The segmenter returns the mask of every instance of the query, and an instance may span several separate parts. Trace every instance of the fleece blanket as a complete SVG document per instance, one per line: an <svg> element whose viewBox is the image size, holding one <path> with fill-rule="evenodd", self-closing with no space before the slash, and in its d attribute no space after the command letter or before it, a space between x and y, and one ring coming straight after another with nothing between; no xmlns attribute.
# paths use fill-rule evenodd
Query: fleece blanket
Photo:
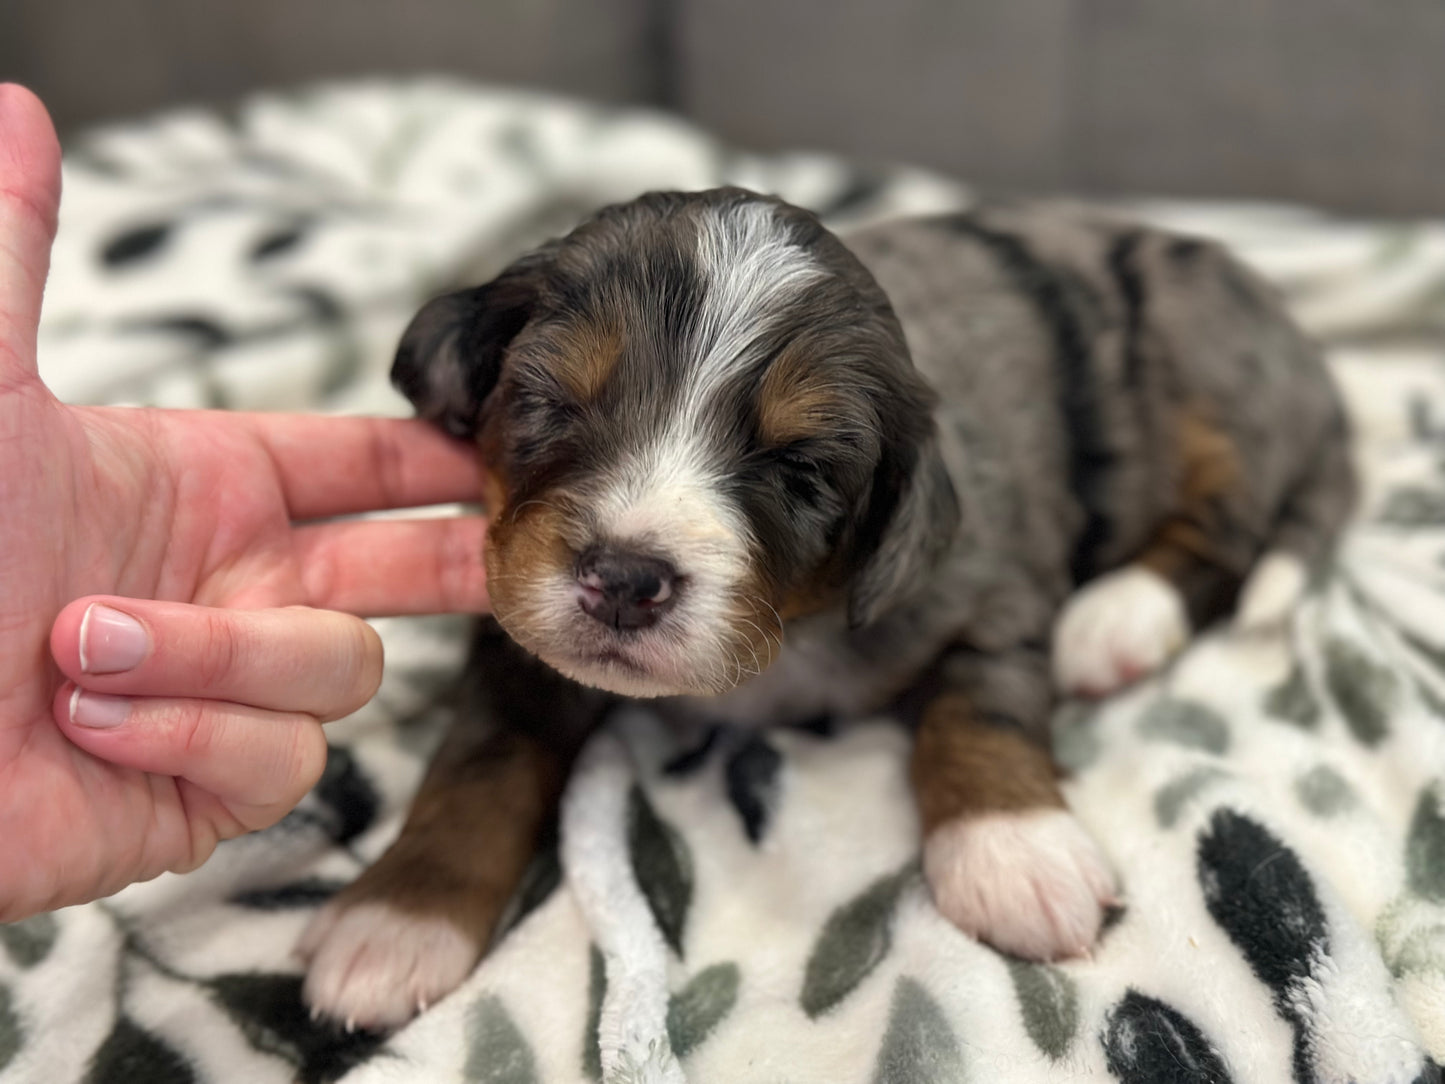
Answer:
<svg viewBox="0 0 1445 1084"><path fill-rule="evenodd" d="M460 989L394 1035L351 1034L308 1019L291 946L316 906L388 846L445 718L466 632L464 619L381 620L389 673L372 705L330 728L334 751L316 791L272 830L226 843L200 871L133 886L109 899L0 927L0 1082L304 1082L830 1084L1075 1081L1404 1084L1439 1080L1445 1032L1445 223L1363 224L1280 207L1137 204L1151 220L1223 239L1282 286L1304 324L1326 344L1354 414L1367 499L1335 563L1278 635L1205 634L1166 672L1105 704L1068 704L1057 714L1056 754L1072 773L1068 797L1120 873L1124 900L1091 958L1044 966L1009 959L959 934L934 912L918 873L916 824L904 775L908 738L890 719L773 733L667 732L643 708L621 712L590 746L569 787L557 840L542 850L488 959ZM968 189L914 170L858 169L819 155L741 155L666 117L438 83L344 85L254 100L233 113L189 112L99 131L69 147L62 222L41 336L42 374L69 401L404 413L384 379L396 335L421 298L458 280L476 280L596 206L649 188L744 183L818 209L834 224L966 205Z"/></svg>

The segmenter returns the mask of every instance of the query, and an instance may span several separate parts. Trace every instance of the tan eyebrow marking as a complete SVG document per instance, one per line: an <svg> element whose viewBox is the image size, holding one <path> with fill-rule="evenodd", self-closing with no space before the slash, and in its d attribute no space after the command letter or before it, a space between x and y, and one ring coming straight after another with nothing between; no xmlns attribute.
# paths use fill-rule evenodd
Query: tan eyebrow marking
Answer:
<svg viewBox="0 0 1445 1084"><path fill-rule="evenodd" d="M760 437L769 444L784 444L817 435L828 430L836 421L839 403L836 391L813 364L811 356L805 349L789 345L772 363L760 384L757 401Z"/></svg>
<svg viewBox="0 0 1445 1084"><path fill-rule="evenodd" d="M574 329L563 339L554 372L573 395L583 402L591 401L599 394L617 367L623 348L623 336L615 326L587 322Z"/></svg>

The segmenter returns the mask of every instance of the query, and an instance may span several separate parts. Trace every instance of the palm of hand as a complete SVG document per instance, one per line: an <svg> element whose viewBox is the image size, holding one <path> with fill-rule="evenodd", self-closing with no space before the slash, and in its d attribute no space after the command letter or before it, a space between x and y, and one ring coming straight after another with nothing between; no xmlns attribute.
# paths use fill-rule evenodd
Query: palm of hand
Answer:
<svg viewBox="0 0 1445 1084"><path fill-rule="evenodd" d="M0 87L0 842L0 921L109 893L133 881L200 864L220 840L275 822L311 787L324 765L326 746L320 723L354 710L369 698L380 678L380 640L355 614L479 611L486 607L480 518L301 523L372 510L460 501L477 493L480 475L470 452L414 421L70 407L53 398L36 371L36 334L59 193L58 147L43 106L19 87ZM83 664L84 616L95 595L136 621L147 647L139 663L94 673ZM101 729L77 724L71 696L79 689L83 700L111 700L123 717Z"/></svg>
<svg viewBox="0 0 1445 1084"><path fill-rule="evenodd" d="M58 727L51 711L65 679L46 651L52 620L68 601L99 593L225 606L281 606L307 603L281 488L264 448L231 430L207 430L203 418L121 411L83 411L63 407L38 385L0 397L0 431L17 440L23 467L0 482L0 544L7 588L0 618L7 640L24 648L0 657L0 787L8 796L0 808L0 882L20 887L17 896L47 902L101 895L169 868L190 868L205 859L217 841L256 827L257 803L230 803L183 778L157 775L101 760L71 743ZM296 757L325 757L318 729L296 729ZM51 886L55 873L90 870L92 884Z"/></svg>

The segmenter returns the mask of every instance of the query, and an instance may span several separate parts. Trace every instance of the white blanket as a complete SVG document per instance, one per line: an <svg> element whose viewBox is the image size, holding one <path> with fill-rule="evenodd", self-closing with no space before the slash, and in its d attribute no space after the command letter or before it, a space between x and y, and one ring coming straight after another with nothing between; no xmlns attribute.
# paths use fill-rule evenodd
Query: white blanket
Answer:
<svg viewBox="0 0 1445 1084"><path fill-rule="evenodd" d="M907 736L888 719L817 732L674 734L629 709L592 743L567 792L560 844L539 857L496 949L461 988L394 1036L348 1035L307 1018L291 948L312 910L391 840L447 711L444 691L461 663L463 619L381 620L389 673L373 704L330 729L335 749L319 788L275 829L228 843L200 871L131 887L108 900L0 928L0 1082L481 1082L503 1084L660 1081L705 1084L940 1084L958 1081L1274 1082L1388 1084L1438 1080L1445 1034L1445 223L1355 224L1284 208L1154 204L1136 208L1155 221L1223 239L1285 288L1301 320L1326 343L1357 422L1367 501L1334 569L1311 593L1286 637L1204 636L1166 673L1100 707L1066 706L1057 719L1056 754L1074 773L1067 796L1119 871L1126 903L1090 959L1048 967L1014 962L956 932L933 911L917 872L917 828L905 776ZM596 206L652 188L744 183L819 209L834 223L966 205L966 188L916 171L859 171L822 156L742 156L668 118L435 83L350 85L255 100L231 117L195 112L98 132L69 148L61 229L41 335L42 375L69 401L405 413L384 379L398 331L423 297L461 279L476 281Z"/></svg>

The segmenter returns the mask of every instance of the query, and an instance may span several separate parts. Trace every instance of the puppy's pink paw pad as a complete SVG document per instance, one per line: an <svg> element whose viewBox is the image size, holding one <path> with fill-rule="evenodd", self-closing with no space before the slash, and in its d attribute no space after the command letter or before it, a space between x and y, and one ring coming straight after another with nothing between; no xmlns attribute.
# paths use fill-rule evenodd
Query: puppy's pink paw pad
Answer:
<svg viewBox="0 0 1445 1084"><path fill-rule="evenodd" d="M1053 664L1056 686L1069 695L1105 696L1157 670L1186 643L1190 631L1183 600L1177 589L1157 573L1134 564L1093 580L1069 599L1054 629Z"/></svg>
<svg viewBox="0 0 1445 1084"><path fill-rule="evenodd" d="M317 914L299 942L297 951L309 961L303 994L314 1015L327 1017L349 1029L384 1029L397 1027L457 987L476 964L481 952L473 940L446 919L410 914L382 903L361 903L349 906L330 905Z"/></svg>
<svg viewBox="0 0 1445 1084"><path fill-rule="evenodd" d="M1040 810L1022 814L999 814L962 818L942 825L930 834L924 850L924 870L938 910L961 930L1005 952L1029 960L1052 960L1085 954L1098 937L1106 907L1115 902L1114 878L1096 843L1071 814L1062 810Z"/></svg>

